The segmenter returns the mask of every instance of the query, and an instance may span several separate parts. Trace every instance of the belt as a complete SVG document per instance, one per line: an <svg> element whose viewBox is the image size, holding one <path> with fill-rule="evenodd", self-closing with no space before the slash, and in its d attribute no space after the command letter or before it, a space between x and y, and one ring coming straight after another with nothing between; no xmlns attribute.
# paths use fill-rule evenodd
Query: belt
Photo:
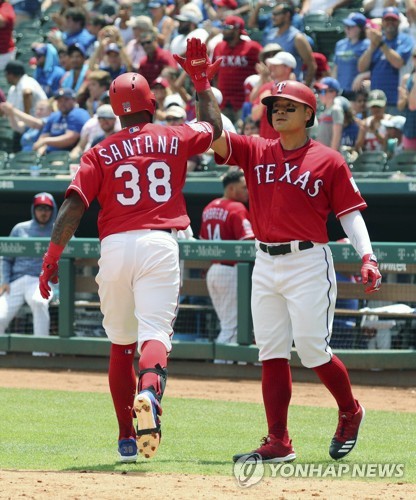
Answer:
<svg viewBox="0 0 416 500"><path fill-rule="evenodd" d="M290 243L286 244L276 245L267 245L263 243L259 243L259 247L263 252L267 253L272 256L283 255L287 254L292 252L291 245ZM299 250L305 250L314 247L314 244L310 241L300 241L298 247Z"/></svg>
<svg viewBox="0 0 416 500"><path fill-rule="evenodd" d="M172 234L172 229L164 228L151 228L151 230L156 230L166 232L170 234Z"/></svg>

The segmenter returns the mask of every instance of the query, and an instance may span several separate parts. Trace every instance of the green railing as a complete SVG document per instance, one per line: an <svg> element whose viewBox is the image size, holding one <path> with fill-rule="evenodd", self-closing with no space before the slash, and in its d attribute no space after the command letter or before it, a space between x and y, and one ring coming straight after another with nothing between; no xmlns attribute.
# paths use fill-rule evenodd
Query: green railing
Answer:
<svg viewBox="0 0 416 500"><path fill-rule="evenodd" d="M253 362L257 361L257 348L252 345L252 327L250 309L251 274L255 253L254 242L221 242L179 241L181 259L206 261L217 260L229 260L238 261L238 345L220 345L213 342L191 342L175 341L172 357L186 359L213 359L218 358ZM74 337L75 277L75 259L97 259L101 250L98 239L79 238L71 240L61 257L59 273L60 288L58 336L41 338L28 335L16 334L0 337L0 350L20 352L47 351L59 354L107 356L110 344L106 338ZM416 255L416 244L400 243L374 243L374 250L380 262L381 270L396 273L415 273ZM355 357L357 367L370 369L384 367L403 369L416 367L416 351L403 350L399 351L343 351L344 357ZM40 257L45 253L50 239L43 238L18 238L2 237L0 241L0 256L27 256ZM359 263L359 258L351 246L339 243L330 243L335 263L342 264ZM292 363L300 366L300 362L295 353Z"/></svg>

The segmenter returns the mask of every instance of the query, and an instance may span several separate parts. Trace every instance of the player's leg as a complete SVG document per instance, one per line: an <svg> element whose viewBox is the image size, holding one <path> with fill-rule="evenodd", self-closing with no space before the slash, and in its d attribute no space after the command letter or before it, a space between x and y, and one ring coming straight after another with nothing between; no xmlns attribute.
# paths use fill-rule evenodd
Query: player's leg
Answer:
<svg viewBox="0 0 416 500"><path fill-rule="evenodd" d="M251 455L259 455L265 462L283 462L293 460L296 456L289 438L287 426L288 410L291 398L292 384L289 362L292 343L291 326L285 299L277 292L279 284L279 262L274 258L266 254L258 252L252 276L252 294L251 305L256 343L259 348L259 358L262 363L262 391L268 427L268 434L260 448L248 453L238 454L233 457L235 461L244 456Z"/></svg>
<svg viewBox="0 0 416 500"><path fill-rule="evenodd" d="M332 330L336 298L336 278L331 253L329 247L325 245L318 245L313 248L291 256L292 278L299 286L287 291L289 309L292 321L294 339L297 350L303 364L308 368L312 368L336 400L339 408L339 426L330 449L330 453L333 458L340 458L339 449L347 442L346 448L340 452L345 456L355 445L359 425L362 420L363 409L354 398L348 373L342 361L332 353L329 343ZM342 444L334 446L334 439L342 440ZM298 279L294 273L298 268Z"/></svg>
<svg viewBox="0 0 416 500"><path fill-rule="evenodd" d="M108 378L110 390L112 397L119 428L118 447L121 462L136 462L137 455L136 434L133 423L133 406L137 383L134 367L134 359L137 346L137 320L134 314L134 300L131 289L132 269L135 253L134 245L130 244L129 236L123 234L119 234L104 239L101 243L101 256L99 260L99 272L96 278L99 288L99 293L102 312L104 316L103 326L111 343Z"/></svg>
<svg viewBox="0 0 416 500"><path fill-rule="evenodd" d="M176 240L169 234L157 231L153 231L143 239L141 248L142 258L141 268L134 283L135 307L135 313L138 320L138 336L140 357L139 366L139 390L134 403L134 407L137 417L137 442L139 452L146 458L151 458L157 451L161 435L159 418L162 412L160 403L163 395L167 376L167 355L171 349L171 337L173 333L173 325L177 312L179 296L180 273L179 268L179 250Z"/></svg>
<svg viewBox="0 0 416 500"><path fill-rule="evenodd" d="M207 287L215 310L220 322L221 328L220 332L216 340L217 343L223 343L236 342L237 338L237 266L227 266L219 264L213 264L208 271L207 276Z"/></svg>
<svg viewBox="0 0 416 500"><path fill-rule="evenodd" d="M45 299L41 296L39 288L39 277L26 276L24 277L25 283L25 300L31 309L33 316L33 332L35 336L40 336L45 337L49 335L50 331L50 324L49 303L53 296L53 290L49 298L50 299Z"/></svg>
<svg viewBox="0 0 416 500"><path fill-rule="evenodd" d="M10 292L4 292L0 297L0 335L3 335L11 321L13 319L24 302L24 298L23 277L10 283Z"/></svg>

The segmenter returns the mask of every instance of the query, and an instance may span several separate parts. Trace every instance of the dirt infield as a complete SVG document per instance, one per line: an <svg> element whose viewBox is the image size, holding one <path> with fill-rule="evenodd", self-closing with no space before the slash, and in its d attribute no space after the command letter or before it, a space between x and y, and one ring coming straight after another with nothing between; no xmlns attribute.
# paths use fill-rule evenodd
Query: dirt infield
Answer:
<svg viewBox="0 0 416 500"><path fill-rule="evenodd" d="M165 474L161 477L156 474L135 472L114 473L11 471L0 470L0 498L21 499L102 499L138 498L155 499L223 499L234 498L293 499L319 497L323 499L341 497L348 499L414 498L414 484L310 479L265 479L252 488L244 489L237 486L234 477ZM19 370L0 369L0 387L97 392L108 392L107 376L102 373L83 373L67 371ZM171 376L165 393L170 397L179 397L213 399L229 401L261 401L261 389L258 381L188 379ZM355 387L355 393L369 410L390 410L416 413L416 388ZM296 405L335 407L332 398L319 384L294 383L292 403Z"/></svg>

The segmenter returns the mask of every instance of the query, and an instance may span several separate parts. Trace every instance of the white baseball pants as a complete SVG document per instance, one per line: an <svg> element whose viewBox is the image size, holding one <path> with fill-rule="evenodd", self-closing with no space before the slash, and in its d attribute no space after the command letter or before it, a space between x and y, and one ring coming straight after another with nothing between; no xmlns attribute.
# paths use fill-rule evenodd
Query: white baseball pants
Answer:
<svg viewBox="0 0 416 500"><path fill-rule="evenodd" d="M53 291L49 299L42 298L39 288L39 278L26 275L10 283L10 293L3 293L0 297L0 334L3 334L11 321L16 315L22 305L26 302L29 306L33 315L33 332L35 336L40 336L44 337L49 335L50 322L49 307L49 303L53 295Z"/></svg>
<svg viewBox="0 0 416 500"><path fill-rule="evenodd" d="M271 256L258 248L252 278L252 310L255 338L260 351L259 361L278 358L290 359L293 340L303 365L312 368L327 363L333 357L329 342L331 337L336 298L336 280L331 251L327 245L316 244L313 248L280 256Z"/></svg>
<svg viewBox="0 0 416 500"><path fill-rule="evenodd" d="M207 287L215 310L220 322L221 328L220 332L216 340L217 343L233 343L237 341L237 266L228 266L220 264L212 264L207 273Z"/></svg>
<svg viewBox="0 0 416 500"><path fill-rule="evenodd" d="M99 295L101 303L101 310L104 316L103 326L110 341L115 344L126 345L138 341L139 353L143 342L150 340L158 340L166 346L167 352L171 351L171 339L178 306L180 276L179 265L179 248L174 235L158 230L138 230L110 235L101 241L101 256L98 262L99 270L96 279L99 286Z"/></svg>

